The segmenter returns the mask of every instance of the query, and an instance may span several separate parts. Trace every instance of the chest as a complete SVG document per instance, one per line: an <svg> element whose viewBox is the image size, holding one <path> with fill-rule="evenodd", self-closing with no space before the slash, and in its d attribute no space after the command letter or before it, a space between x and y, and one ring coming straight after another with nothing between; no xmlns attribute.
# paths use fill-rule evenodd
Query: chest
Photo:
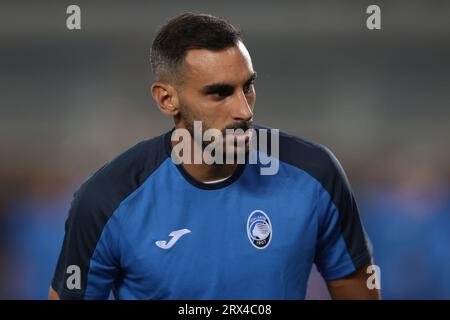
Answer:
<svg viewBox="0 0 450 320"><path fill-rule="evenodd" d="M140 212L131 213L123 227L122 243L123 253L121 262L125 275L125 280L130 285L140 285L151 289L156 298L178 295L182 297L207 297L214 292L214 296L237 287L245 291L248 286L264 288L264 281L274 282L282 286L288 281L299 281L299 275L308 275L314 256L317 233L317 224L314 212L314 201L308 201L308 197L293 199L287 195L272 193L261 196L246 195L244 190L237 193L229 192L189 193L179 194L170 201L166 197L154 198L151 204L141 203L138 207Z"/></svg>

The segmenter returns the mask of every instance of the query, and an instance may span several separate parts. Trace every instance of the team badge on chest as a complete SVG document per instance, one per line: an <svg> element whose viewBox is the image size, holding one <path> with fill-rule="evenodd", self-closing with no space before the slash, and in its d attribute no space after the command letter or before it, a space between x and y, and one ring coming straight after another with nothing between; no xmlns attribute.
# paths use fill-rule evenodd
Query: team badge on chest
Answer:
<svg viewBox="0 0 450 320"><path fill-rule="evenodd" d="M254 210L249 216L247 222L247 234L250 241L255 248L259 249L263 249L267 247L270 243L272 236L272 226L269 218L267 214L260 210Z"/></svg>

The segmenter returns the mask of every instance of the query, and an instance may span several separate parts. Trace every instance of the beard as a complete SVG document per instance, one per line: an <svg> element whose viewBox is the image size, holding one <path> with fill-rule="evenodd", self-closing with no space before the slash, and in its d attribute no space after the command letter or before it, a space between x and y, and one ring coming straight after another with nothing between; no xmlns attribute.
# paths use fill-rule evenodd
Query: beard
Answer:
<svg viewBox="0 0 450 320"><path fill-rule="evenodd" d="M203 133L209 129L215 129L220 130L222 135L223 145L223 150L226 150L228 141L227 137L231 134L226 132L228 130L234 130L232 131L241 130L245 132L248 130L253 128L252 121L236 121L231 123L227 125L222 128L216 128L211 126L204 121L199 119L201 117L197 117L190 111L191 109L185 104L180 105L180 120L184 123L185 127L190 134L192 139L194 139L195 135L194 121L201 121L202 129ZM235 159L239 153L243 152L247 153L249 150L249 141L246 141L244 151L239 146L236 137L233 135L232 139L234 155ZM215 141L203 141L203 138L201 143L202 150ZM224 156L225 158L225 151Z"/></svg>

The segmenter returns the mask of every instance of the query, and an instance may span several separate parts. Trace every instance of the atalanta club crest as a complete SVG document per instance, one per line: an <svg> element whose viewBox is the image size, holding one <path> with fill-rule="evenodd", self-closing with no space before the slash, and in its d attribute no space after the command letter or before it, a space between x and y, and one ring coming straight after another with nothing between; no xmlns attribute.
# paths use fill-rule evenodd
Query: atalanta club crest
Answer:
<svg viewBox="0 0 450 320"><path fill-rule="evenodd" d="M258 249L263 249L267 247L270 243L272 236L272 226L269 218L266 213L260 210L255 210L249 215L247 223L247 231L248 237L253 246Z"/></svg>

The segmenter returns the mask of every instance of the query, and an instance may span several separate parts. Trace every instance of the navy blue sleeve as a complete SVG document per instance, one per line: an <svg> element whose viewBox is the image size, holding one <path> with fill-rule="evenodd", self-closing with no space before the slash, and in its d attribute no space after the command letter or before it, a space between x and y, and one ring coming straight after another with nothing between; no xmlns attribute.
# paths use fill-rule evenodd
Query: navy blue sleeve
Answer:
<svg viewBox="0 0 450 320"><path fill-rule="evenodd" d="M120 270L120 222L115 213L119 208L120 204L150 176L168 156L168 152L165 146L170 140L170 132L165 134L139 143L118 156L99 170L83 184L74 196L65 226L65 236L52 283L52 287L59 294L62 299L107 299Z"/></svg>
<svg viewBox="0 0 450 320"><path fill-rule="evenodd" d="M358 209L350 184L342 167L334 155L326 148L322 147L328 163L321 179L322 187L319 191L319 199L317 205L317 212L319 219L319 231L317 243L315 262L319 271L326 280L332 280L342 278L356 271L366 264L370 262L371 256L370 243L365 233L360 217Z"/></svg>
<svg viewBox="0 0 450 320"><path fill-rule="evenodd" d="M61 299L107 299L118 269L118 234L113 234L111 225L118 223L113 219L109 222L111 215L104 211L102 207L98 205L98 201L94 198L96 193L82 187L74 196L65 226L65 236L52 284L53 289L58 293ZM86 293L89 285L89 294Z"/></svg>
<svg viewBox="0 0 450 320"><path fill-rule="evenodd" d="M342 167L332 152L325 147L296 137L285 133L280 133L280 160L305 171L318 181L316 213L318 218L319 226L316 250L315 262L319 271L326 280L338 279L349 275L371 261L371 246L363 227L356 202L350 184Z"/></svg>

